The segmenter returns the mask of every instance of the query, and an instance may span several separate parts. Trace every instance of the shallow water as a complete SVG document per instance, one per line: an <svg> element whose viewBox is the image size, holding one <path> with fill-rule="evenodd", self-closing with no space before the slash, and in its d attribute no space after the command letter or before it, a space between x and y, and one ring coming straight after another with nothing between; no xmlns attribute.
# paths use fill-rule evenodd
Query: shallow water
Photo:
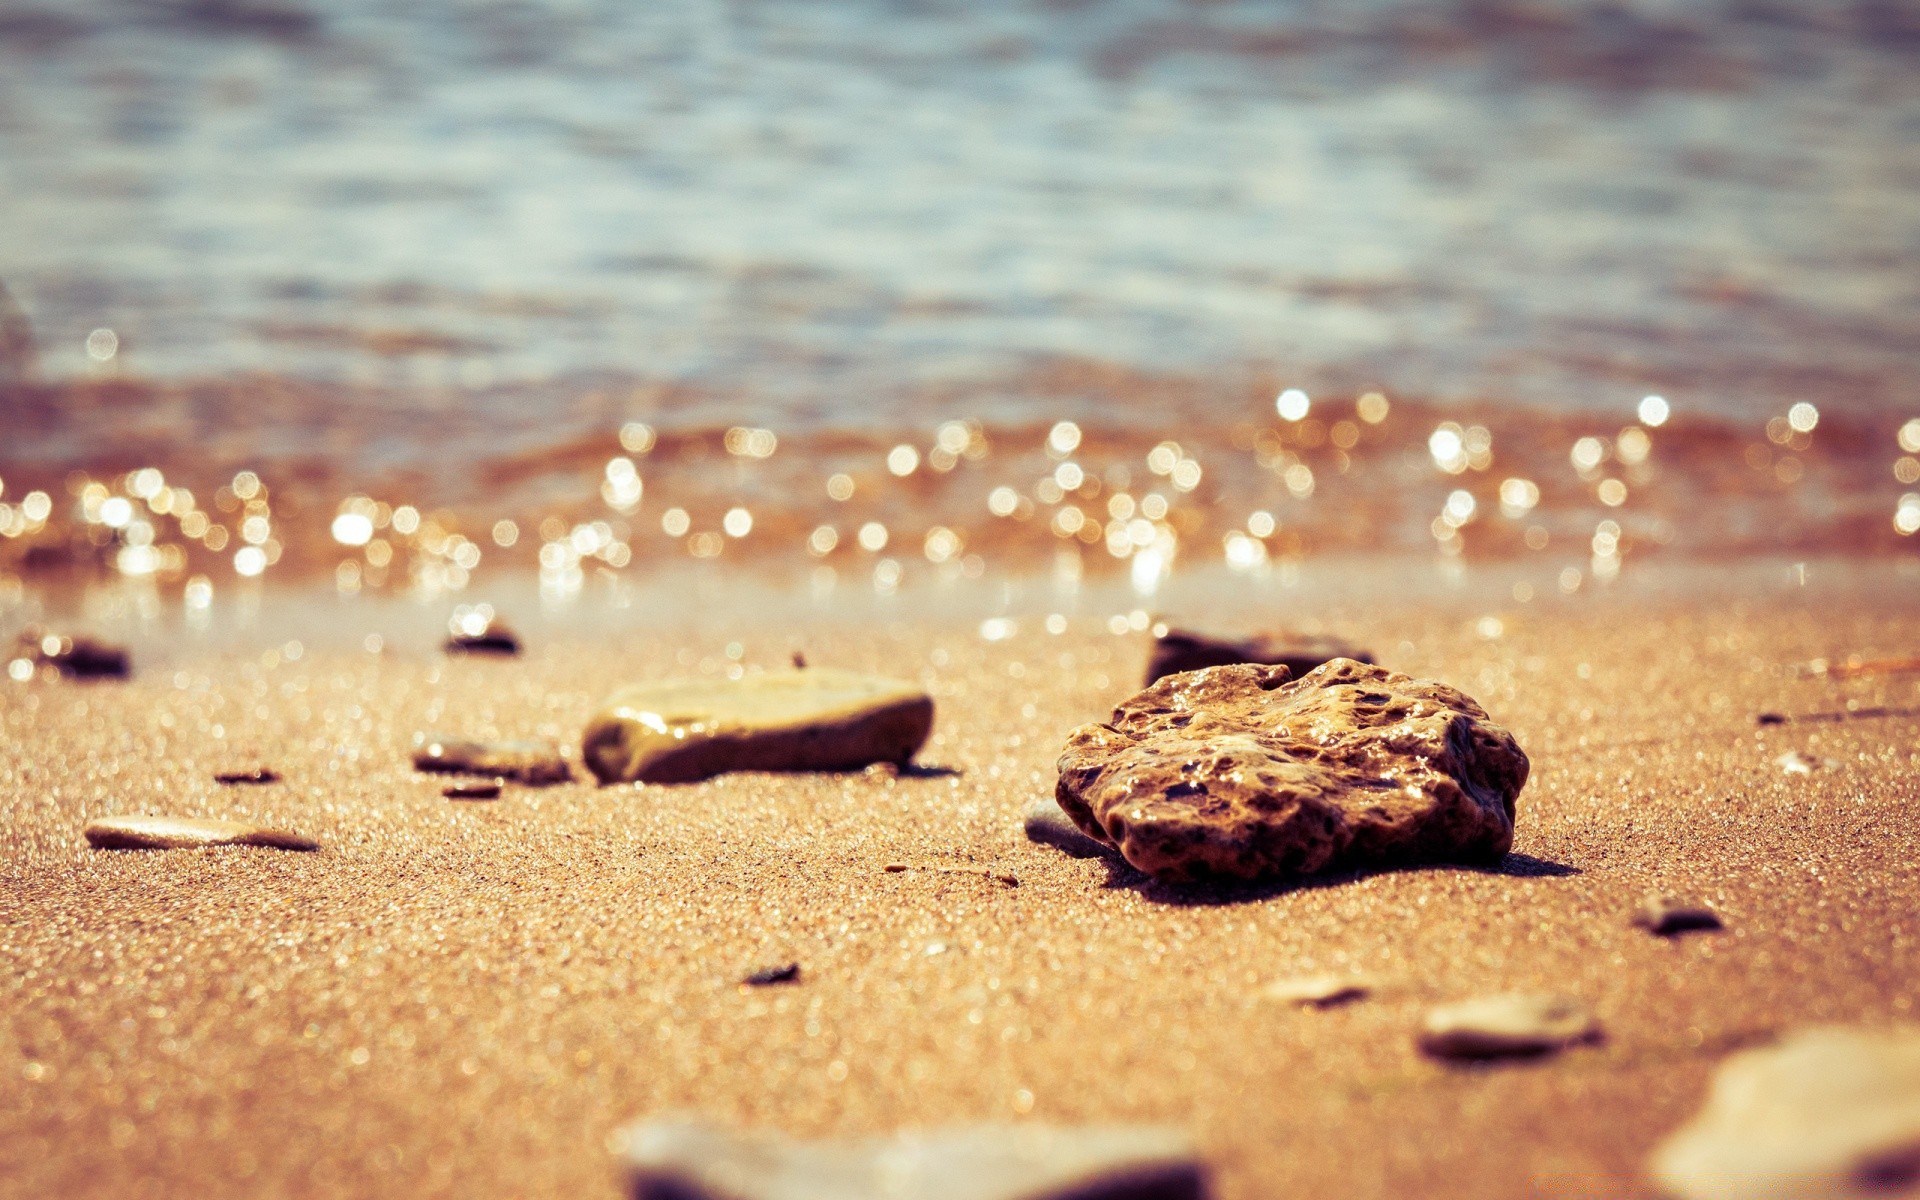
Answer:
<svg viewBox="0 0 1920 1200"><path fill-rule="evenodd" d="M727 395L726 419L799 426L856 422L877 409L912 424L952 415L913 407L925 384L997 382L1048 356L1237 379L1253 368L1303 384L1578 406L1616 406L1652 389L1707 407L1905 401L1915 367L1920 11L1901 5L1367 3L1014 5L489 3L445 7L231 0L138 4L83 1L45 10L10 2L0 18L0 192L8 197L5 276L33 320L50 375L82 374L89 330L117 331L120 371L170 378L260 370L310 379L436 388L604 377L690 382ZM984 396L970 415L1005 420L1021 398ZM510 386L479 409L523 401Z"/></svg>
<svg viewBox="0 0 1920 1200"><path fill-rule="evenodd" d="M1047 4L1034 6L487 3L444 9L236 0L0 5L0 271L17 304L0 361L0 505L39 489L55 500L45 541L120 551L125 532L102 534L75 469L128 496L132 469L154 465L207 502L249 469L274 493L272 560L336 568L328 522L352 495L439 514L438 526L512 559L603 520L588 555L773 550L805 561L810 536L829 526L844 557L864 524L881 522L907 561L1048 561L1076 538L1098 571L1132 563L1113 534L1157 488L1181 544L1187 562L1368 549L1551 555L1605 572L1603 545L1724 553L1907 553L1920 520L1920 405L1920 204L1920 12L1904 5L1655 3ZM632 420L659 436L632 509L601 503L603 476ZM1059 419L1079 423L1090 486L1048 500L1046 435ZM900 478L884 466L899 443L930 465L943 421L969 421L984 454ZM1642 464L1616 454L1645 393L1668 396L1674 417ZM1447 420L1493 447L1456 472L1428 451ZM1145 459L1164 440L1205 468L1205 483L1176 490ZM726 452L729 427L772 430L781 449L768 461ZM1500 488L1516 477L1540 488L1539 507L1498 524ZM1315 398L1306 422L1276 419L1273 396L1292 385ZM498 547L487 536L499 519L561 530ZM1354 397L1377 388L1395 402L1391 421L1359 421ZM238 504L215 552L216 574L242 545ZM987 516L997 487L1026 497L1011 524ZM860 484L851 506L823 493L841 470ZM736 507L755 517L751 540L722 530ZM1602 443L1599 464L1569 463L1581 437ZM1812 404L1818 430L1786 427L1792 405ZM945 528L961 545L922 554Z"/></svg>

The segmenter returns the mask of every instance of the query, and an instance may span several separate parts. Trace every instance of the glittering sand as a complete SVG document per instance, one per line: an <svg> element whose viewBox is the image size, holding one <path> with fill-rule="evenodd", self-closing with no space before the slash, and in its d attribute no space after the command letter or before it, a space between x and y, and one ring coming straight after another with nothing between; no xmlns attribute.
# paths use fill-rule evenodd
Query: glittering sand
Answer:
<svg viewBox="0 0 1920 1200"><path fill-rule="evenodd" d="M1920 634L1907 577L1880 586L1732 602L1715 592L1507 607L1498 637L1469 604L1351 605L1338 623L1395 667L1447 680L1481 699L1533 756L1514 852L1501 871L1414 870L1285 890L1175 891L1023 839L1020 809L1051 788L1063 734L1132 691L1147 655L1143 635L1112 636L1092 617L1054 637L1029 620L1002 642L931 614L876 623L808 618L775 635L710 614L682 628L639 622L613 642L539 635L517 661L447 660L423 641L384 654L311 647L296 663L178 645L145 652L130 683L9 685L0 698L0 1180L17 1196L614 1196L620 1186L608 1139L625 1120L673 1109L802 1136L981 1120L1169 1122L1191 1130L1216 1166L1220 1196L1638 1196L1649 1147L1690 1115L1723 1054L1800 1022L1909 1020L1920 983L1920 783L1912 674L1825 678L1790 671L1800 659L1911 654ZM506 789L497 803L455 804L408 765L408 735L421 727L569 741L616 684L669 674L685 648L717 667L735 638L749 667L808 660L924 679L940 707L924 770L904 776L738 777L675 787ZM1413 1038L1428 1004L1508 990L1564 992L1594 1007L1606 1040L1522 1065L1459 1068L1421 1058ZM252 819L319 837L321 850L91 851L79 832L90 816L147 811ZM1333 1010L1303 1009L1261 997L1272 979L1337 971L1383 980L1377 995ZM1650 889L1712 903L1729 928L1664 941L1629 923ZM1850 703L1895 714L1760 726L1756 713L1841 713ZM215 772L266 763L284 782L221 788ZM744 974L792 959L798 981L744 990ZM1773 760L1794 748L1832 763L1789 775ZM898 863L991 871L885 870Z"/></svg>

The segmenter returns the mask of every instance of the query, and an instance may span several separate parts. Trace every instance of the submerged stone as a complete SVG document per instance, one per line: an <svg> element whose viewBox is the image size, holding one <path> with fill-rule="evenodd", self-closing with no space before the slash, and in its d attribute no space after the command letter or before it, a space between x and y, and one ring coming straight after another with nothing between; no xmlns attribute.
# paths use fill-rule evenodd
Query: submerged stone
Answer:
<svg viewBox="0 0 1920 1200"><path fill-rule="evenodd" d="M230 845L249 845L297 851L312 851L321 848L318 842L297 833L237 822L199 818L144 815L131 815L96 819L85 826L84 835L91 846L101 849L180 849Z"/></svg>
<svg viewBox="0 0 1920 1200"><path fill-rule="evenodd" d="M932 730L934 703L924 691L908 683L844 671L815 668L800 671L750 675L738 680L675 680L637 686L616 694L590 721L583 737L583 759L601 782L690 782L733 771L832 771L857 769L876 763L906 764Z"/></svg>
<svg viewBox="0 0 1920 1200"><path fill-rule="evenodd" d="M1107 857L1114 853L1113 848L1088 836L1070 819L1054 800L1034 800L1023 812L1023 828L1028 840L1051 846L1073 857L1080 858Z"/></svg>
<svg viewBox="0 0 1920 1200"><path fill-rule="evenodd" d="M1651 1173L1664 1192L1683 1200L1836 1200L1920 1196L1920 1027L1903 1026L1879 1030L1821 1026L1795 1032L1777 1044L1735 1053L1719 1066L1702 1111L1654 1151Z"/></svg>
<svg viewBox="0 0 1920 1200"><path fill-rule="evenodd" d="M1419 1038L1420 1048L1437 1058L1478 1059L1545 1054L1598 1037L1598 1022L1583 1004L1560 996L1508 994L1477 998L1437 1007L1427 1012Z"/></svg>
<svg viewBox="0 0 1920 1200"><path fill-rule="evenodd" d="M1240 638L1169 627L1156 636L1145 679L1147 686L1166 676L1216 666L1242 664L1286 666L1296 679L1338 657L1369 664L1375 661L1369 652L1328 637L1284 634L1264 634Z"/></svg>
<svg viewBox="0 0 1920 1200"><path fill-rule="evenodd" d="M415 735L413 761L416 770L477 775L510 780L534 787L569 782L572 777L571 768L556 745L542 740L512 740L488 742L461 739L434 733L420 733Z"/></svg>
<svg viewBox="0 0 1920 1200"><path fill-rule="evenodd" d="M36 666L51 668L67 678L124 678L130 675L130 655L126 649L86 637L63 635L36 629L21 632L16 642L18 656Z"/></svg>
<svg viewBox="0 0 1920 1200"><path fill-rule="evenodd" d="M1287 878L1329 871L1436 862L1496 863L1512 845L1516 798L1527 778L1530 762L1509 733L1491 722L1476 701L1447 686L1338 658L1292 683L1285 667L1234 665L1169 676L1114 709L1110 722L1080 727L1071 734L1059 763L1057 802L1084 833L1119 850L1130 864L1163 880Z"/></svg>
<svg viewBox="0 0 1920 1200"><path fill-rule="evenodd" d="M625 1163L633 1200L1067 1200L1202 1200L1210 1194L1205 1169L1183 1133L1160 1127L1093 1126L1080 1128L988 1125L900 1133L891 1137L798 1141L767 1135L733 1133L692 1121L648 1121L622 1131Z"/></svg>

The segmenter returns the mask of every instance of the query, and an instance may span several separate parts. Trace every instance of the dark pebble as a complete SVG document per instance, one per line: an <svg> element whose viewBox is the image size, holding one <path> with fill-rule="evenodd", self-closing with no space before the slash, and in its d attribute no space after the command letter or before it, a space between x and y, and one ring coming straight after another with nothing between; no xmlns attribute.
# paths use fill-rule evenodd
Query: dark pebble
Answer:
<svg viewBox="0 0 1920 1200"><path fill-rule="evenodd" d="M795 982L799 979L801 968L797 961L764 967L749 974L742 980L742 984L748 986L764 986Z"/></svg>

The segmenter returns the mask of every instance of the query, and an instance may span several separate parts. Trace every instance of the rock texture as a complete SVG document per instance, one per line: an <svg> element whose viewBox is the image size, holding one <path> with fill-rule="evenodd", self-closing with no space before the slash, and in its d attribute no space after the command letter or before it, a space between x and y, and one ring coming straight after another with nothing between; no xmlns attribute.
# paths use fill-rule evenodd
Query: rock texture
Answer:
<svg viewBox="0 0 1920 1200"><path fill-rule="evenodd" d="M1169 676L1117 707L1108 723L1083 726L1070 735L1059 765L1056 800L1084 833L1119 849L1130 864L1163 880L1282 878L1325 871L1438 861L1496 863L1511 847L1517 797L1527 778L1530 763L1510 734L1492 723L1476 702L1452 688L1347 659L1336 659L1292 683L1285 667L1237 665Z"/></svg>
<svg viewBox="0 0 1920 1200"><path fill-rule="evenodd" d="M1086 858L1109 856L1114 853L1113 848L1088 836L1070 819L1054 800L1034 800L1023 812L1023 828L1028 840L1051 846L1073 857Z"/></svg>
<svg viewBox="0 0 1920 1200"><path fill-rule="evenodd" d="M1656 1150L1651 1162L1653 1177L1666 1193L1684 1200L1879 1200L1920 1197L1920 1027L1908 1026L1884 1030L1819 1027L1798 1031L1777 1044L1736 1053L1719 1066L1702 1111Z"/></svg>
<svg viewBox="0 0 1920 1200"><path fill-rule="evenodd" d="M933 700L912 684L843 671L814 668L801 671L751 675L739 680L676 680L634 687L614 696L588 724L583 740L583 759L601 782L690 782L732 771L855 770L877 762L904 764L916 753L932 730Z"/></svg>
<svg viewBox="0 0 1920 1200"><path fill-rule="evenodd" d="M1723 923L1718 915L1707 906L1660 895L1648 897L1634 913L1631 923L1658 936L1668 937L1691 931L1709 931L1723 928Z"/></svg>
<svg viewBox="0 0 1920 1200"><path fill-rule="evenodd" d="M621 1134L631 1195L635 1200L1202 1200L1210 1194L1204 1169L1184 1135L1156 1127L1053 1128L1036 1125L970 1127L903 1133L892 1137L805 1142L731 1133L693 1122L655 1121L630 1127Z"/></svg>
<svg viewBox="0 0 1920 1200"><path fill-rule="evenodd" d="M1168 675L1223 665L1245 664L1286 666L1296 679L1338 657L1369 664L1375 661L1369 652L1327 637L1267 633L1241 639L1179 628L1168 628L1156 636L1145 679L1147 686Z"/></svg>
<svg viewBox="0 0 1920 1200"><path fill-rule="evenodd" d="M532 786L542 786L570 782L572 770L556 745L541 740L475 741L433 733L415 735L413 760L416 770L477 775L513 781Z"/></svg>
<svg viewBox="0 0 1920 1200"><path fill-rule="evenodd" d="M1433 1056L1454 1059L1480 1059L1544 1054L1598 1037L1599 1025L1589 1010L1577 1001L1557 996L1511 994L1482 997L1437 1007L1427 1012L1419 1038L1420 1048Z"/></svg>
<svg viewBox="0 0 1920 1200"><path fill-rule="evenodd" d="M297 833L236 822L200 818L134 815L95 819L86 826L84 835L91 846L101 849L179 849L231 845L258 846L297 851L313 851L321 848L318 842Z"/></svg>

